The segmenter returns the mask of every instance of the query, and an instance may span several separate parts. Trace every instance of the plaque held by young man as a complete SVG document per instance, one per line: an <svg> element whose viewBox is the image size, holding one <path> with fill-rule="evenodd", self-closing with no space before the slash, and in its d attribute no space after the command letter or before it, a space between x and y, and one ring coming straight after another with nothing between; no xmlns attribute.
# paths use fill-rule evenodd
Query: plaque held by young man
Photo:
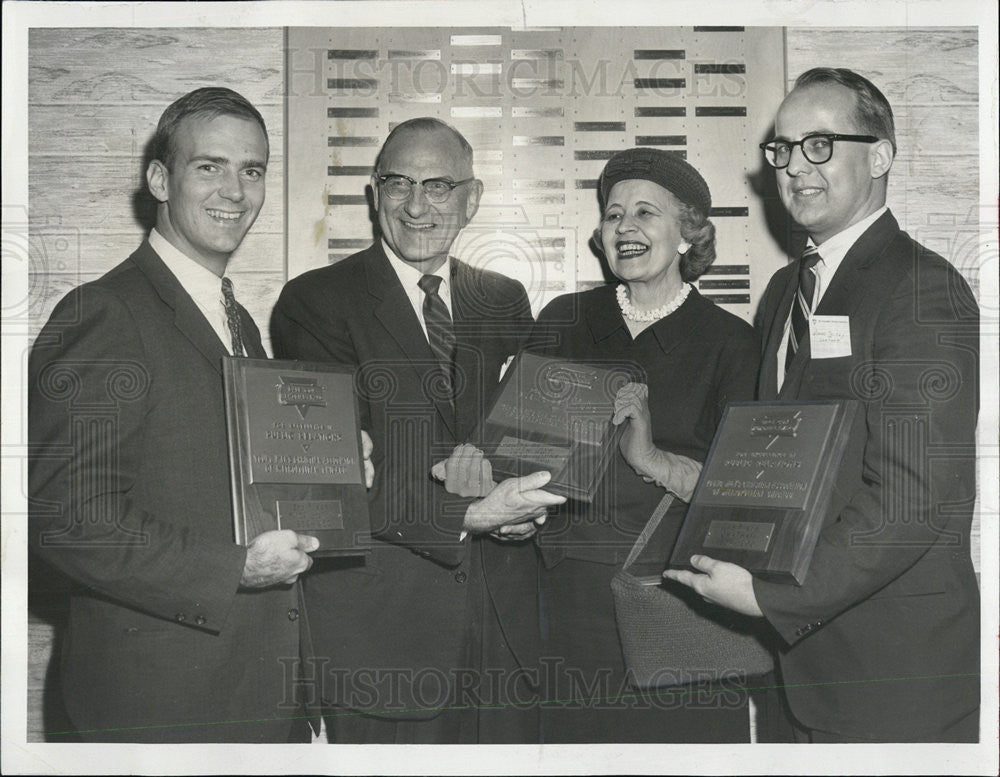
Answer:
<svg viewBox="0 0 1000 777"><path fill-rule="evenodd" d="M700 554L738 564L766 580L803 584L826 513L837 473L857 410L856 400L758 403L731 403L726 410L716 434L670 560L670 566L690 568L690 556Z"/></svg>
<svg viewBox="0 0 1000 777"><path fill-rule="evenodd" d="M313 555L330 556L366 555L370 550L370 526L358 408L354 395L354 372L352 368L316 363L225 357L223 368L236 543L246 545L264 530L287 529L319 538L320 548Z"/></svg>
<svg viewBox="0 0 1000 777"><path fill-rule="evenodd" d="M552 478L544 487L545 491L590 503L617 445L623 427L612 425L615 395L630 379L630 373L623 366L601 367L522 352L509 366L493 406L480 425L475 441L490 462L495 480L519 477L541 470L550 471Z"/></svg>

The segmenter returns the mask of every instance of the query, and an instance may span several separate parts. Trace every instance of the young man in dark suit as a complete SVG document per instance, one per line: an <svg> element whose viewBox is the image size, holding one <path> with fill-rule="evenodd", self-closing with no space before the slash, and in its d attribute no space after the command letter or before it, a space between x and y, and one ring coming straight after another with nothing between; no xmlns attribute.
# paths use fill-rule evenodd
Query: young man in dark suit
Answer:
<svg viewBox="0 0 1000 777"><path fill-rule="evenodd" d="M775 139L763 145L767 161L775 168L780 197L791 215L809 236L800 260L775 273L762 299L756 323L763 345L759 400L854 399L861 407L835 482L833 498L803 586L764 582L740 567L703 556L691 559L698 572L667 572L708 599L744 613L764 616L787 643L779 657L785 693L802 742L975 742L978 737L979 683L979 592L970 557L970 528L975 497L975 434L978 406L978 309L967 283L948 262L909 238L885 206L887 179L896 152L892 111L884 95L866 79L849 70L820 68L802 74L776 114Z"/></svg>
<svg viewBox="0 0 1000 777"><path fill-rule="evenodd" d="M79 736L86 741L137 742L309 742L309 730L291 687L300 643L298 575L308 569L317 540L288 531L265 532L244 548L234 543L221 369L226 354L266 357L254 321L236 301L225 268L264 205L268 136L260 113L240 95L225 88L203 88L181 97L162 113L145 179L157 205L155 229L130 257L102 277L73 291L58 304L32 349L29 366L30 547L75 582L61 664L66 707Z"/></svg>
<svg viewBox="0 0 1000 777"><path fill-rule="evenodd" d="M306 273L286 284L273 314L272 335L276 356L357 365L363 427L372 431L376 477L370 505L375 548L365 564L318 563L305 589L317 660L314 674L323 677L323 698L337 713L327 718L329 739L339 743L537 742L537 711L531 679L538 653L535 548L527 539L545 506L564 500L536 489L549 480L546 472L504 482L484 500L452 497L430 477L431 468L473 433L509 356L516 354L533 321L528 300L521 283L450 257L451 244L477 211L483 183L474 177L472 148L454 128L435 119L421 118L401 123L390 133L377 158L371 184L381 237L369 248L334 265Z"/></svg>

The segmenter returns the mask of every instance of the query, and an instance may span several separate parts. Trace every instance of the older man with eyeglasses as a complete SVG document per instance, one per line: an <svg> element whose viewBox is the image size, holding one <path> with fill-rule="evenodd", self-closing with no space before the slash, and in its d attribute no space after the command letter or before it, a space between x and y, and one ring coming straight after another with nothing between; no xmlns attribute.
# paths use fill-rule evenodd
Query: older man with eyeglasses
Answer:
<svg viewBox="0 0 1000 777"><path fill-rule="evenodd" d="M309 272L286 284L271 321L276 356L357 365L362 422L374 438L376 475L371 509L375 549L365 564L317 561L306 587L306 602L326 707L329 741L340 743L494 743L538 741L537 707L531 675L538 659L535 547L528 539L548 505L565 501L540 489L550 476L544 472L505 481L482 500L451 496L430 477L433 462L444 459L474 431L509 356L516 354L533 321L522 284L451 257L452 244L477 211L484 184L473 176L473 150L458 131L435 118L417 118L398 125L387 138L375 162L371 187L380 235L371 247L334 265Z"/></svg>
<svg viewBox="0 0 1000 777"><path fill-rule="evenodd" d="M834 493L805 583L799 586L766 582L736 565L702 556L691 557L696 571L671 571L664 574L689 585L707 599L751 615L763 616L787 643L779 655L786 699L799 727L796 737L805 742L975 742L979 734L979 592L968 549L975 490L975 435L978 407L978 308L967 283L948 262L908 237L885 206L887 181L896 151L892 111L884 95L868 80L847 69L816 68L801 75L778 111L774 139L762 145L765 158L775 170L781 200L808 237L799 260L775 273L761 301L756 324L763 345L758 394L760 400L858 400L861 408L835 482Z"/></svg>

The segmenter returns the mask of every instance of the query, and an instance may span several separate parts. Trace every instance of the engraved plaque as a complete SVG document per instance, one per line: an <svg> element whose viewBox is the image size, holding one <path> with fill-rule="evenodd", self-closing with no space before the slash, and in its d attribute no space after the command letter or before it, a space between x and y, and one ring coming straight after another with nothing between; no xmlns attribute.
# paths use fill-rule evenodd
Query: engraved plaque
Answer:
<svg viewBox="0 0 1000 777"><path fill-rule="evenodd" d="M832 488L857 412L856 400L802 402L730 403L719 426L670 561L670 567L688 567L691 555L702 554L739 564L765 579L802 584L829 505Z"/></svg>
<svg viewBox="0 0 1000 777"><path fill-rule="evenodd" d="M726 521L717 520L710 523L703 543L706 548L713 548L756 551L763 552L767 550L775 527L775 523Z"/></svg>
<svg viewBox="0 0 1000 777"><path fill-rule="evenodd" d="M495 455L499 457L516 458L526 463L537 464L540 468L560 472L564 469L572 451L571 447L559 446L516 439L506 435L495 448Z"/></svg>
<svg viewBox="0 0 1000 777"><path fill-rule="evenodd" d="M550 471L552 478L544 490L579 500L590 502L614 452L622 429L611 424L616 392L632 378L630 372L623 366L603 367L522 353L515 360L505 374L500 391L489 413L481 424L474 442L483 449L492 466L495 479L523 476L541 470Z"/></svg>
<svg viewBox="0 0 1000 777"><path fill-rule="evenodd" d="M354 370L334 365L227 357L223 364L233 495L236 542L246 544L264 530L290 529L317 537L320 541L319 555L357 555L369 552L370 532L358 412L353 390Z"/></svg>
<svg viewBox="0 0 1000 777"><path fill-rule="evenodd" d="M280 501L276 502L278 528L304 532L327 529L343 529L344 525L342 501L338 500L313 500L309 501Z"/></svg>
<svg viewBox="0 0 1000 777"><path fill-rule="evenodd" d="M821 462L818 454L828 437L837 413L836 405L813 406L808 409L797 407L768 408L733 404L728 410L726 423L720 425L713 448L719 452L712 457L712 470L699 481L699 504L706 505L767 507L801 510L805 508ZM809 423L801 423L807 413Z"/></svg>
<svg viewBox="0 0 1000 777"><path fill-rule="evenodd" d="M353 402L345 401L345 392L353 391L352 376L341 372L312 377L300 370L261 370L248 372L245 377L249 430L250 483L358 483L361 463L353 433L355 429Z"/></svg>

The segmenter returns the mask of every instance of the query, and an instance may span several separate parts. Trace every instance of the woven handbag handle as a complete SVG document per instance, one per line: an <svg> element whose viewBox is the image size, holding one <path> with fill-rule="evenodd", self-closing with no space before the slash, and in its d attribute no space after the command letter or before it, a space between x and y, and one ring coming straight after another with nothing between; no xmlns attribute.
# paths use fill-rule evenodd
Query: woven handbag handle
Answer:
<svg viewBox="0 0 1000 777"><path fill-rule="evenodd" d="M622 570L626 572L645 547L672 503L674 499L674 495L668 491L662 498L654 510L646 525L638 537L623 565Z"/></svg>

